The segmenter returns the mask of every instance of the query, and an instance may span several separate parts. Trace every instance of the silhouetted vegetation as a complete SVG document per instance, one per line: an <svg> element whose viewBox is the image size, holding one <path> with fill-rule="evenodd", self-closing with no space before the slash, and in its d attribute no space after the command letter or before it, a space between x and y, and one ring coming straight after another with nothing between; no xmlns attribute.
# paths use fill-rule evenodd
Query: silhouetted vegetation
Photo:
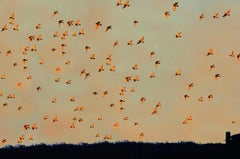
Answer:
<svg viewBox="0 0 240 159"><path fill-rule="evenodd" d="M150 158L148 159L157 158L177 157L192 158L209 158L224 157L228 158L237 154L240 149L239 145L213 144L199 144L192 142L165 143L153 143L133 142L129 142L125 141L115 143L103 142L99 143L91 144L82 143L77 145L69 144L63 144L65 143L50 145L42 144L27 146L7 146L1 149L0 150L0 155L2 159L12 159L16 158L29 159L45 158L58 159L64 158L75 159L100 158L125 159L133 159Z"/></svg>

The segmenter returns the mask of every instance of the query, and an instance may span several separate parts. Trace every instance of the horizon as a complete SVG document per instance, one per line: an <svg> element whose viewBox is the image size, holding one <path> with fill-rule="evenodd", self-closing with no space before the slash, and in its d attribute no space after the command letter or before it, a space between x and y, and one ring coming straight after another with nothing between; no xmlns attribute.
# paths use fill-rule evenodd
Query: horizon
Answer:
<svg viewBox="0 0 240 159"><path fill-rule="evenodd" d="M109 1L90 0L92 1L78 0L67 1L61 0L44 0L37 2L29 0L20 0L6 1L0 0L0 12L1 18L0 27L0 78L0 139L4 145L28 145L41 143L50 144L63 142L75 144L81 142L87 143L124 141L143 142L165 142L192 141L198 143L225 143L225 132L229 131L233 134L240 133L239 116L240 109L238 98L240 91L239 81L240 49L238 45L240 41L238 33L240 22L238 21L240 14L238 7L240 2L232 0L193 1L189 0L165 0L139 1L129 0L129 6L122 0L122 4L117 6L117 0ZM173 11L173 6L177 1L179 6Z"/></svg>

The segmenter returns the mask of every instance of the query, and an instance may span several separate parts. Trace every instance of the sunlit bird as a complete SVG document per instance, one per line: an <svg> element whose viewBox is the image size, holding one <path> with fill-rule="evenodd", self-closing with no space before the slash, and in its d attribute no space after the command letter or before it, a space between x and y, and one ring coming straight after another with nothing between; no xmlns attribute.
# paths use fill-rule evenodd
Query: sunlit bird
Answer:
<svg viewBox="0 0 240 159"><path fill-rule="evenodd" d="M230 16L230 9L228 9L228 11L227 9L225 13L224 13L222 17Z"/></svg>
<svg viewBox="0 0 240 159"><path fill-rule="evenodd" d="M177 11L176 10L179 6L178 2L175 2L173 5L173 11Z"/></svg>

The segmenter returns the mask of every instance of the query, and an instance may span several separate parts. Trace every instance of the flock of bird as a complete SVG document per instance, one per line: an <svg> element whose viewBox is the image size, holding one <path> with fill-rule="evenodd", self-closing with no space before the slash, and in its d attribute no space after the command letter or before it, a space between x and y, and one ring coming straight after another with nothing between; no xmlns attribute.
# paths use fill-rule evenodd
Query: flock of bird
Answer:
<svg viewBox="0 0 240 159"><path fill-rule="evenodd" d="M69 29L74 26L78 27L79 31L74 31L71 35L67 29L62 33L58 31L53 33L52 38L59 39L63 42L60 44L62 58L69 52L65 51L68 45L65 41L65 39L75 37L86 36L85 30L82 26L80 19L72 20L58 19L56 27L65 27ZM24 72L28 72L29 67L28 63L32 60L28 58L29 54L39 51L38 42L44 40L44 38L40 32L43 30L41 22L33 26L39 31L39 35L30 35L26 38L29 43L30 44L23 48L22 54L26 57L22 59L22 64L16 62L12 64L14 68L21 66ZM8 17L9 21L2 26L1 33L11 31L21 32L21 24L16 23L17 17L14 12ZM110 103L109 106L112 107L119 105L120 112L124 112L126 107L124 95L128 93L137 93L135 87L130 88L128 91L126 86L122 86L117 93L122 97L119 101L119 103ZM111 72L117 72L117 66L112 63L113 56L110 53L105 59L106 61L97 68L96 67L96 73L100 73L106 71L107 69ZM25 132L30 130L37 131L42 128L36 123L20 125L24 132L17 139L17 144L23 143L26 138ZM0 97L5 100L2 105L2 109L8 109L9 105L8 101L17 98L14 92L7 94L0 90ZM84 119L81 117L73 116L71 121L69 121L69 129L73 129L77 127L78 124L84 123ZM95 74L95 72L89 72L87 68L82 68L79 72L79 78L83 78L86 80L91 80L92 74ZM140 75L130 75L121 78L125 81L125 85L131 82L135 83L140 81ZM57 76L62 73L63 66L56 66L55 70L56 78L51 82L58 84L62 82L61 77ZM132 39L126 42L126 46L137 45L144 45L145 36L140 36L135 43ZM50 116L48 114L44 114L41 118L45 121L50 120L53 124L60 121L58 115ZM111 134L100 134L97 130L96 133L95 138L101 138L105 140L110 140L115 137ZM85 52L89 54L89 59L84 60L97 60L95 53L89 53L92 48L90 45L85 45ZM115 7L120 7L123 9L131 8L129 0L126 0L124 3L118 0ZM148 113L151 115L156 115L161 107L161 101L158 101L153 107L151 112ZM92 92L93 96L101 95L103 97L108 96L109 92L108 90L104 90L101 94L97 91ZM173 14L169 11L165 11L159 15L167 20ZM182 120L182 124L187 124L193 120L194 120L191 114ZM96 30L100 30L104 26L101 21L96 20L95 27ZM83 111L88 108L85 106L76 106L72 112ZM35 87L37 93L36 96L40 93L44 93L44 89L40 84ZM3 72L1 75L1 80L0 82L8 80L8 72ZM240 62L240 54L236 55L233 50L228 56L235 58ZM155 68L159 68L161 64L160 60L155 60L151 62ZM16 89L21 89L25 86L23 81L18 81L16 84ZM175 12L182 5L176 2L172 6L172 11ZM180 77L183 74L180 68L174 73L173 71L172 76ZM114 31L113 25L107 25L104 29L105 32ZM212 47L206 52L206 56L214 56L214 50ZM194 86L194 82L186 85L186 90L191 91ZM56 19L59 15L59 10L54 10L51 16ZM118 121L111 126L115 129L118 129L122 122ZM222 18L230 16L230 8L223 13ZM14 55L11 49L5 52L6 57L13 56ZM213 76L213 80L218 81L222 74L218 73ZM145 103L148 98L144 96L139 99L139 103ZM8 142L7 137L1 138L1 144L4 145ZM119 41L114 41L112 46L108 46L115 48L120 45ZM69 79L64 81L66 85L72 85L73 79ZM156 78L155 72L153 70L149 77L150 80ZM183 94L183 100L187 101L190 97L190 94ZM183 37L182 32L177 32L175 36L177 39ZM147 58L152 60L156 52L152 51ZM133 64L131 69L134 71L138 69L139 64ZM54 97L51 100L52 105L58 103L58 99ZM97 123L93 122L89 125L89 129L94 129ZM32 80L36 77L32 75L27 75L26 80ZM137 133L140 139L144 137L144 132L142 131ZM46 60L41 58L38 65L44 65ZM97 120L102 121L105 117L101 115L97 115ZM205 16L203 13L198 17L200 21L204 20ZM16 108L19 112L24 110L24 106L19 106ZM75 96L69 98L69 102L76 102ZM134 20L133 25L137 30L138 20ZM206 97L210 102L214 96L209 94ZM49 52L56 53L59 51L54 47ZM220 18L219 13L214 13L213 18ZM209 68L210 72L216 67L213 63ZM202 103L205 97L201 96L197 100ZM28 136L28 140L34 140L35 136L32 135ZM67 60L64 65L71 65L71 60ZM134 121L133 126L139 126L139 121ZM124 116L123 121L129 120L130 116ZM3 56L3 51L0 52ZM231 122L235 124L235 121Z"/></svg>

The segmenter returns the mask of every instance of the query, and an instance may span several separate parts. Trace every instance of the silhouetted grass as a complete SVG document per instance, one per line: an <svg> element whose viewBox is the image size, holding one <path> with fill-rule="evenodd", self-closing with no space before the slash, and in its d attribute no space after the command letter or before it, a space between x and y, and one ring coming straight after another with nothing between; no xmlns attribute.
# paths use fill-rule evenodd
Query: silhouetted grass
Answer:
<svg viewBox="0 0 240 159"><path fill-rule="evenodd" d="M228 158L238 154L240 151L240 145L213 144L199 144L192 142L165 143L154 143L132 142L125 141L123 142L119 142L113 143L105 142L90 144L82 143L77 145L71 144L63 144L65 143L50 145L42 144L27 146L7 146L1 149L0 150L0 159L14 159L18 158L23 159L35 159L40 158L63 159L61 158L76 159L99 158L126 159L130 158L133 159L150 158L148 159L157 158L166 158L170 157L179 158L217 158L221 157Z"/></svg>

